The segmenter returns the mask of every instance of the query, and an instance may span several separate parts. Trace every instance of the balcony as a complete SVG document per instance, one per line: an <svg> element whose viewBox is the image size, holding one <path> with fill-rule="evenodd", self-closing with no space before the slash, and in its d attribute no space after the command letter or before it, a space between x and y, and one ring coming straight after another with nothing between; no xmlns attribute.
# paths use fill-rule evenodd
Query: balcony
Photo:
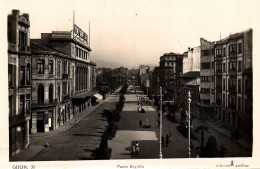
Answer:
<svg viewBox="0 0 260 169"><path fill-rule="evenodd" d="M25 114L26 113L22 113L18 114L14 116L9 116L9 124L10 126L14 126L18 124L24 123L30 119L30 115L29 113Z"/></svg>
<svg viewBox="0 0 260 169"><path fill-rule="evenodd" d="M62 97L62 101L63 103L69 100L70 100L70 95L65 95L63 96Z"/></svg>
<svg viewBox="0 0 260 169"><path fill-rule="evenodd" d="M62 74L62 79L68 79L68 74Z"/></svg>
<svg viewBox="0 0 260 169"><path fill-rule="evenodd" d="M48 107L51 107L56 105L57 102L58 104L58 99L50 99L52 100L46 99L48 100L40 101L36 100L32 100L32 108Z"/></svg>

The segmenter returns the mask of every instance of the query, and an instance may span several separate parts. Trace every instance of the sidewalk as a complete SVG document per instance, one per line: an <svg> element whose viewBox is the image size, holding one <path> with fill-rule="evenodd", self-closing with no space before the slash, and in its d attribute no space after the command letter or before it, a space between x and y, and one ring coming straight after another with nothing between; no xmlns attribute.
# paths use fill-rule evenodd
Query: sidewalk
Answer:
<svg viewBox="0 0 260 169"><path fill-rule="evenodd" d="M87 108L83 111L74 116L70 121L66 122L66 123L55 130L45 133L38 133L34 135L30 135L30 140L35 138L42 137L47 137L52 136L63 133L64 132L70 129L75 125L78 124L74 121L76 120L80 121L90 114L93 111L103 104L103 103L108 99L100 101L97 105ZM36 145L30 144L30 145L29 149L21 151L20 153L14 156L9 159L11 161L27 161L31 159L37 154L43 150L44 150L44 146L40 145ZM120 90L122 88L118 88L114 93L107 95L107 99L110 96L116 95Z"/></svg>

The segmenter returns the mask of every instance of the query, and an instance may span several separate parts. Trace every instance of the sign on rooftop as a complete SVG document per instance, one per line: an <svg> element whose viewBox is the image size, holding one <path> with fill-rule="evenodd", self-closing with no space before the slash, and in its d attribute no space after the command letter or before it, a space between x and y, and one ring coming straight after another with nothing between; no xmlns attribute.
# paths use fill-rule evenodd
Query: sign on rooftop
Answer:
<svg viewBox="0 0 260 169"><path fill-rule="evenodd" d="M82 42L87 43L88 43L88 35L83 31L75 24L74 25L74 29L73 27L74 31L73 29L74 33L74 39L79 40Z"/></svg>

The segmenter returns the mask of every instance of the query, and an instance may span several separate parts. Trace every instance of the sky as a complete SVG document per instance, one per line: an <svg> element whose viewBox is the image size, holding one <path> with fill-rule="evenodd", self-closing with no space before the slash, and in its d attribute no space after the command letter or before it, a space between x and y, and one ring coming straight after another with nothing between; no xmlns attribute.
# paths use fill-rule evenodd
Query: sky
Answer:
<svg viewBox="0 0 260 169"><path fill-rule="evenodd" d="M72 29L73 21L73 10L75 10L75 23L84 31L89 35L89 22L90 24L90 45L92 49L90 60L100 60L120 63L128 67L137 67L141 64L149 64L158 65L160 56L168 52L183 53L190 47L195 47L200 45L200 38L203 37L211 41L215 41L228 36L231 34L243 31L253 27L254 21L255 23L253 9L256 9L255 1L229 0L222 0L218 1L212 0L130 0L59 0L52 1L48 0L22 0L26 3L16 3L21 1L14 0L6 1L6 9L7 15L13 9L19 9L21 13L29 13L31 24L31 38L40 38L40 34L44 32L59 31L67 31Z"/></svg>

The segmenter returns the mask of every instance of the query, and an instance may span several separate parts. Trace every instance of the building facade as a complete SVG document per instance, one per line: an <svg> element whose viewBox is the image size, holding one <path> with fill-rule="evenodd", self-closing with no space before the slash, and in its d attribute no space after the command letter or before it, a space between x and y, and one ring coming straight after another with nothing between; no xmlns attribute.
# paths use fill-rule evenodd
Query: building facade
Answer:
<svg viewBox="0 0 260 169"><path fill-rule="evenodd" d="M215 101L216 105L215 108L217 119L225 124L225 126L229 128L234 132L236 136L241 135L246 138L252 139L252 87L253 89L252 82L252 29L244 32L231 35L224 39L216 42L215 49L215 68Z"/></svg>
<svg viewBox="0 0 260 169"><path fill-rule="evenodd" d="M200 40L201 56L200 61L201 63L200 70L200 117L203 119L213 119L215 115L214 112L214 63L215 65L214 56L215 52L214 47L214 43L201 38Z"/></svg>
<svg viewBox="0 0 260 169"><path fill-rule="evenodd" d="M160 57L160 82L162 85L164 93L171 99L178 99L176 98L180 97L180 92L181 92L179 88L180 84L179 77L182 75L183 71L183 56L182 54L172 53L165 53L164 55Z"/></svg>
<svg viewBox="0 0 260 169"><path fill-rule="evenodd" d="M8 80L9 102L9 157L13 156L17 154L22 150L28 148L30 143L29 140L29 124L31 112L31 63L30 40L30 22L28 14L22 14L21 16L19 10L13 10L12 14L8 15Z"/></svg>
<svg viewBox="0 0 260 169"><path fill-rule="evenodd" d="M188 51L184 53L183 58L183 74L190 71L200 71L200 61L201 53L200 55L201 49L200 51L200 46L192 48L188 48Z"/></svg>
<svg viewBox="0 0 260 169"><path fill-rule="evenodd" d="M91 96L98 92L93 90L96 86L96 64L90 61L89 54L91 50L88 44L87 34L79 33L80 29L74 24L74 31L54 31L51 33L41 33L41 39L36 39L32 40L32 65L33 63L32 80L33 87L32 94L32 108L31 133L34 134L38 132L49 132L49 130L54 130L68 121L76 114L86 109L87 105L91 103Z"/></svg>

